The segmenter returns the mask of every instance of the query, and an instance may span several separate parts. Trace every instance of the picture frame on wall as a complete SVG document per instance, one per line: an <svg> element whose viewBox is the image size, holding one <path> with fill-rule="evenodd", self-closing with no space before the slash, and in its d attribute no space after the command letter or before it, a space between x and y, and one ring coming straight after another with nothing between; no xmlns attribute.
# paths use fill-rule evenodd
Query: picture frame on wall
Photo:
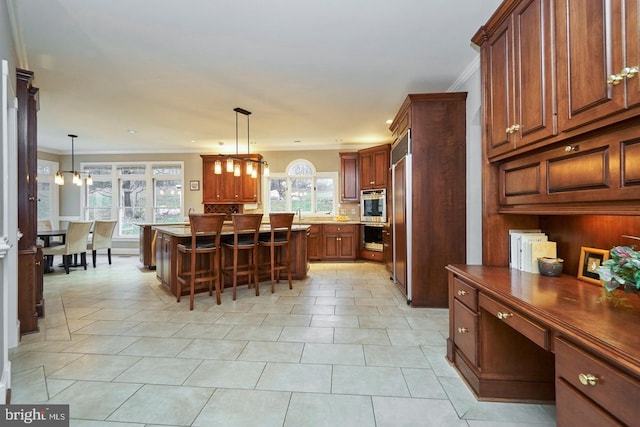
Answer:
<svg viewBox="0 0 640 427"><path fill-rule="evenodd" d="M595 284L600 284L600 278L597 270L609 257L609 250L587 247L581 247L579 265L577 278L581 280Z"/></svg>
<svg viewBox="0 0 640 427"><path fill-rule="evenodd" d="M198 180L191 180L189 183L190 192L191 191L199 191L200 189L200 181Z"/></svg>

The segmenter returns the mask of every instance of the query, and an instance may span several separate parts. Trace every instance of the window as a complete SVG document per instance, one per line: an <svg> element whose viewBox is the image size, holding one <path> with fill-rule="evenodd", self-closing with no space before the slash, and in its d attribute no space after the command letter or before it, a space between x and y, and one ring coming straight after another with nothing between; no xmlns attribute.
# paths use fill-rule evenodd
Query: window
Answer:
<svg viewBox="0 0 640 427"><path fill-rule="evenodd" d="M45 160L38 159L37 168L37 192L38 196L37 209L37 220L50 220L55 229L58 225L58 194L57 187L54 183L54 178L55 174L58 169L58 163Z"/></svg>
<svg viewBox="0 0 640 427"><path fill-rule="evenodd" d="M299 211L308 215L324 215L336 212L336 192L337 172L317 173L312 163L306 160L300 159L292 162L287 168L284 174L273 173L267 178L265 187L268 191L264 198L267 212L284 212Z"/></svg>
<svg viewBox="0 0 640 427"><path fill-rule="evenodd" d="M130 163L82 163L82 170L91 174L93 179L93 186L85 186L85 218L89 220L117 218L118 222L117 237L124 238L137 238L140 233L136 223L164 223L181 221L183 216L183 197L182 193L183 173L183 163L143 162L134 162Z"/></svg>

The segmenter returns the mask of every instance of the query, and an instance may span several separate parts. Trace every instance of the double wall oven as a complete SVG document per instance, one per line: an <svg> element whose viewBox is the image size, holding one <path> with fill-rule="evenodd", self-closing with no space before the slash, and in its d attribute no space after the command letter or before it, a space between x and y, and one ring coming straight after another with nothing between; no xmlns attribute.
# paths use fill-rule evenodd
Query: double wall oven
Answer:
<svg viewBox="0 0 640 427"><path fill-rule="evenodd" d="M383 228L387 221L387 208L386 189L376 189L374 190L362 190L360 200L360 218L362 225L362 247L367 250L378 251L383 251L382 235L383 233Z"/></svg>

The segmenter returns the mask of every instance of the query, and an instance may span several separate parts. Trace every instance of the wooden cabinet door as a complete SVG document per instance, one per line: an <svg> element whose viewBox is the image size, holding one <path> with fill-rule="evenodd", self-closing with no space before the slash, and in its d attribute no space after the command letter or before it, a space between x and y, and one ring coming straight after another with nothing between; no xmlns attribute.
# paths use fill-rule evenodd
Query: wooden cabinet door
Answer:
<svg viewBox="0 0 640 427"><path fill-rule="evenodd" d="M487 146L489 158L500 155L520 147L551 137L557 133L554 60L555 50L553 42L551 9L548 1L535 0L522 3L493 35L482 50L485 62L485 73L488 84L487 99Z"/></svg>
<svg viewBox="0 0 640 427"><path fill-rule="evenodd" d="M622 0L557 0L556 5L556 15L558 87L558 118L560 131L568 131L613 114L625 108L625 82L615 85L607 83L608 77L617 73L625 67L624 52L622 10Z"/></svg>
<svg viewBox="0 0 640 427"><path fill-rule="evenodd" d="M627 60L626 67L638 69L640 65L640 0L627 0L625 9L626 25L626 58ZM636 107L640 106L640 75L636 74L631 77L626 78L627 100L627 108Z"/></svg>
<svg viewBox="0 0 640 427"><path fill-rule="evenodd" d="M335 259L340 257L339 242L338 237L339 237L338 233L324 231L322 235L323 253L323 258L331 258Z"/></svg>
<svg viewBox="0 0 640 427"><path fill-rule="evenodd" d="M372 154L373 160L373 167L372 171L373 185L376 188L386 188L387 184L387 176L389 168L389 151L386 146Z"/></svg>
<svg viewBox="0 0 640 427"><path fill-rule="evenodd" d="M307 246L308 258L311 260L319 260L322 258L321 241L321 225L311 225L307 239Z"/></svg>
<svg viewBox="0 0 640 427"><path fill-rule="evenodd" d="M373 188L375 183L372 178L373 160L373 155L370 153L361 153L360 156L359 169L360 167L360 189L369 189Z"/></svg>
<svg viewBox="0 0 640 427"><path fill-rule="evenodd" d="M356 241L355 232L344 231L339 234L337 243L339 252L339 258L350 259L356 259Z"/></svg>
<svg viewBox="0 0 640 427"><path fill-rule="evenodd" d="M218 175L215 175L214 170L214 166L215 160L211 160L203 159L202 183L203 199L203 203L214 203L218 201L217 183L218 179Z"/></svg>
<svg viewBox="0 0 640 427"><path fill-rule="evenodd" d="M486 135L486 147L489 157L503 154L515 148L513 141L515 135L508 130L515 122L513 114L514 93L512 55L512 22L509 18L494 34L488 42L482 46L483 67L485 71L486 99L485 103L486 121L485 129Z"/></svg>
<svg viewBox="0 0 640 427"><path fill-rule="evenodd" d="M516 147L527 145L550 137L556 134L556 109L554 60L555 54L555 46L553 42L553 27L550 2L546 0L535 0L524 3L520 8L514 12L514 59L514 83L515 92L514 113L513 117L515 121L511 126L517 126L516 137Z"/></svg>
<svg viewBox="0 0 640 427"><path fill-rule="evenodd" d="M241 175L236 182L239 186L239 194L238 201L243 202L249 202L247 203L257 202L258 198L258 184L259 178L254 178L249 175L245 174Z"/></svg>
<svg viewBox="0 0 640 427"><path fill-rule="evenodd" d="M223 170L221 175L217 175L217 180L218 202L236 202L238 198L238 194L236 190L237 186L237 181L241 178L234 176L233 172L227 172Z"/></svg>
<svg viewBox="0 0 640 427"><path fill-rule="evenodd" d="M341 177L340 175L341 202L359 202L359 192L360 188L359 183L359 156L357 152L353 153L340 153L340 158L341 166L340 171Z"/></svg>

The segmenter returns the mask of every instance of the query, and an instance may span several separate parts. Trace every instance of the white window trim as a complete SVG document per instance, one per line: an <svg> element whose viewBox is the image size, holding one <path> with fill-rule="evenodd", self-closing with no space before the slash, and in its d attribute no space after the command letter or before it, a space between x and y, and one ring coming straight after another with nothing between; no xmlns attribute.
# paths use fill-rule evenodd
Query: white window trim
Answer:
<svg viewBox="0 0 640 427"><path fill-rule="evenodd" d="M55 171L59 171L59 163L52 161L42 159L38 159L37 161L39 165L46 165L52 173L48 174L38 174L38 181L50 183L50 191L49 198L50 200L49 217L54 228L58 228L60 219L59 216L59 195L58 186L54 183Z"/></svg>

